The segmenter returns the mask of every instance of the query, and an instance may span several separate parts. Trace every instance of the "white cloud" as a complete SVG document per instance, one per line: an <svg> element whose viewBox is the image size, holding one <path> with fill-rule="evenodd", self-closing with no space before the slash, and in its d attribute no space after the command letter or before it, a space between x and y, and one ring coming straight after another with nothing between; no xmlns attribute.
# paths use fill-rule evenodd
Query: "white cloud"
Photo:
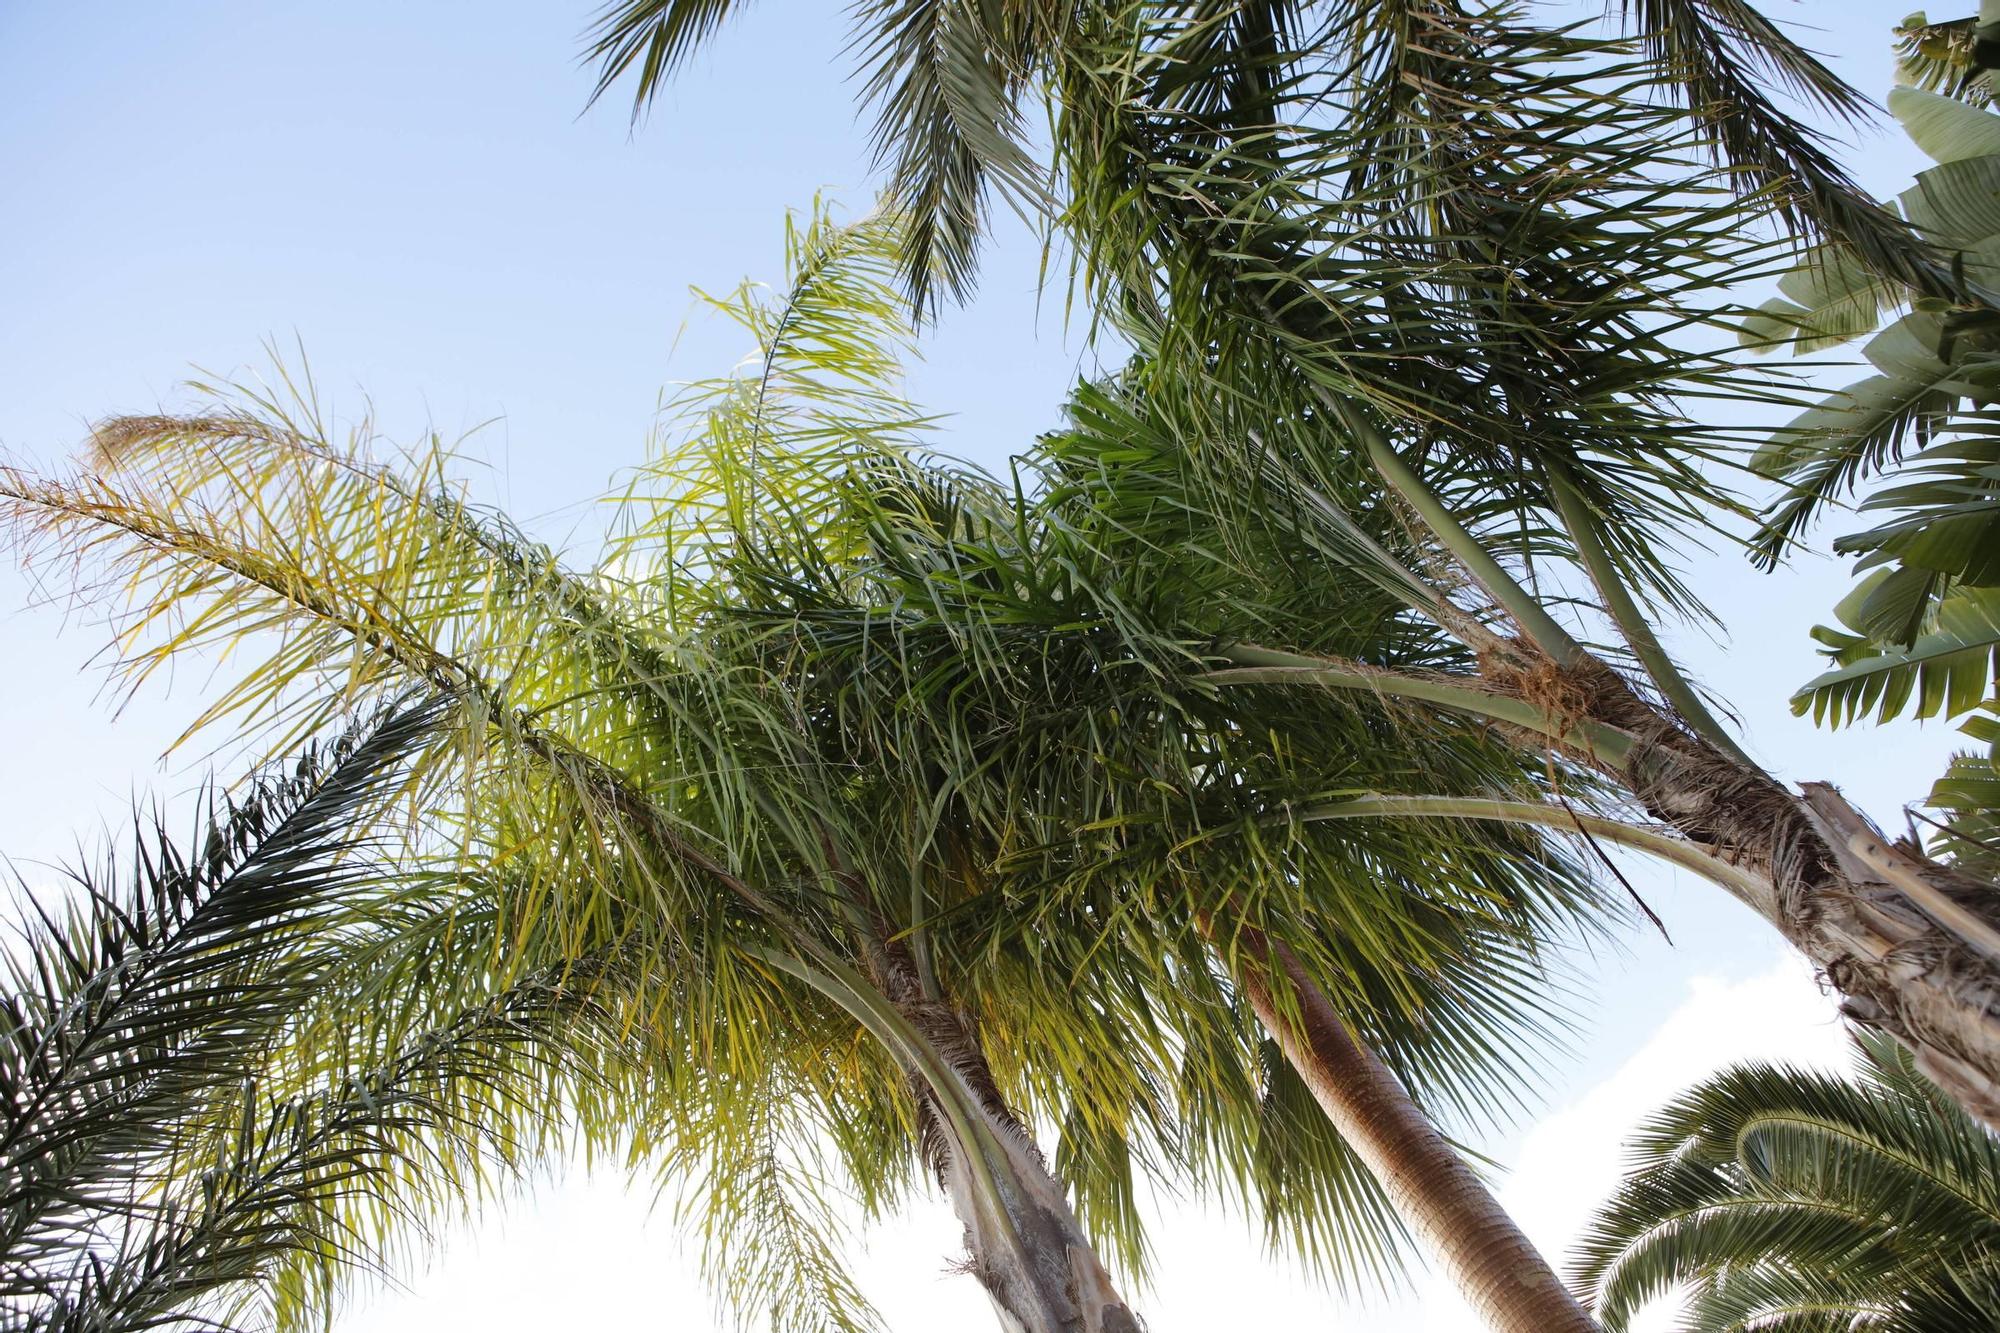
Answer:
<svg viewBox="0 0 2000 1333"><path fill-rule="evenodd" d="M1527 1134L1501 1197L1537 1244L1565 1244L1577 1234L1608 1186L1622 1172L1624 1138L1644 1119L1690 1085L1727 1066L1752 1060L1775 1060L1840 1069L1847 1068L1847 1042L1832 999L1822 993L1804 960L1788 954L1766 973L1736 982L1701 976L1690 981L1687 998L1616 1072L1566 1105L1543 1116Z"/></svg>

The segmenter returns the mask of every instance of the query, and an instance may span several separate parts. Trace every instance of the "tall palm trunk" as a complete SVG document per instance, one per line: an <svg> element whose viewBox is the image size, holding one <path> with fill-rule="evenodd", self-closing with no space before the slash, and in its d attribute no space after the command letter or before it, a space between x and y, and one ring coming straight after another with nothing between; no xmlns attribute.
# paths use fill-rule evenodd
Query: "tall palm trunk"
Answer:
<svg viewBox="0 0 2000 1333"><path fill-rule="evenodd" d="M963 1226L971 1269L991 1298L1008 1333L1139 1333L1139 1323L1121 1297L1042 1156L1012 1113L997 1102L981 1105L983 1142L965 1143L926 1096L924 1116L929 1159ZM967 1084L983 1082L984 1058L978 1055L976 1069L968 1071Z"/></svg>
<svg viewBox="0 0 2000 1333"><path fill-rule="evenodd" d="M1602 659L1573 645L1561 661L1526 641L1480 631L1477 680L1456 680L1376 670L1332 659L1232 645L1228 656L1242 666L1212 673L1209 680L1242 684L1310 683L1400 696L1479 716L1530 746L1550 749L1611 779L1679 839L1550 806L1473 801L1440 813L1596 831L1691 865L1722 884L1804 954L1842 995L1844 1013L1854 1021L1894 1037L1911 1051L1920 1069L1985 1125L2000 1133L2000 889L1927 858L1908 843L1891 843L1829 784L1808 783L1795 793L1732 746L1726 748L1692 725L1683 711L1645 699ZM1360 813L1329 807L1328 818Z"/></svg>
<svg viewBox="0 0 2000 1333"><path fill-rule="evenodd" d="M1813 962L1842 994L1844 1011L1858 1022L1890 1034L1912 1051L1919 1068L1989 1127L2000 1133L2000 890L1888 841L1828 784L1806 784L1802 794L1790 791L1744 753L1666 656L1566 476L1553 477L1558 510L1608 614L1668 704L1643 699L1610 664L1571 638L1530 590L1515 581L1463 526L1378 430L1333 401L1329 405L1355 427L1382 480L1419 510L1427 526L1524 632L1521 640L1500 640L1482 628L1471 637L1487 689L1538 710L1546 728L1537 738L1621 783L1652 815L1734 870L1729 886ZM1616 755L1576 736L1577 723L1617 737Z"/></svg>
<svg viewBox="0 0 2000 1333"><path fill-rule="evenodd" d="M799 952L753 947L752 955L803 982L848 1012L889 1051L905 1073L917 1105L921 1152L963 1223L970 1270L985 1288L1007 1333L1139 1333L1140 1324L1127 1307L1024 1125L1004 1102L971 1020L945 1001L915 961L906 943L885 930L862 932L866 974L801 933Z"/></svg>
<svg viewBox="0 0 2000 1333"><path fill-rule="evenodd" d="M1596 1325L1521 1230L1375 1054L1354 1039L1327 997L1283 944L1274 945L1258 931L1243 928L1234 976L1259 1018L1331 1122L1384 1188L1397 1212L1417 1234L1479 1316L1498 1333L1595 1333Z"/></svg>

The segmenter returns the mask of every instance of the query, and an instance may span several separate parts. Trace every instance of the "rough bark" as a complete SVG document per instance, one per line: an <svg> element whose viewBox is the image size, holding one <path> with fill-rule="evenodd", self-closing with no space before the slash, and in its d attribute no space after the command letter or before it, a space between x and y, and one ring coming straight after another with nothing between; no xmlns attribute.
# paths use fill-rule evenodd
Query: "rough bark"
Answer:
<svg viewBox="0 0 2000 1333"><path fill-rule="evenodd" d="M1830 785L1809 782L1797 804L1832 857L1832 866L1815 883L1800 878L1780 885L1782 928L1843 994L1843 1011L1858 1022L1889 1032L1915 1053L1917 1066L1990 1128L2000 1132L2000 947L2000 892L1889 842Z"/></svg>
<svg viewBox="0 0 2000 1333"><path fill-rule="evenodd" d="M1236 976L1257 1015L1304 1081L1331 1122L1386 1191L1397 1210L1485 1322L1500 1333L1595 1333L1596 1325L1497 1201L1374 1053L1355 1040L1326 997L1284 945L1273 946L1260 933L1245 928L1239 935Z"/></svg>
<svg viewBox="0 0 2000 1333"><path fill-rule="evenodd" d="M972 1179L963 1145L955 1143L941 1165L940 1178L964 1227L971 1269L988 1293L1008 1333L1139 1333L1140 1323L1123 1301L1038 1151L1019 1133L1010 1134L995 1120L1006 1155L1005 1164L993 1163L993 1173L1004 1199L1004 1225L985 1206Z"/></svg>
<svg viewBox="0 0 2000 1333"><path fill-rule="evenodd" d="M970 1270L986 1290L1007 1333L1140 1333L1141 1324L1125 1303L1025 1126L1004 1102L971 1019L928 991L907 952L900 945L883 943L871 969L888 998L960 1079L990 1134L984 1144L963 1142L926 1081L913 1079L925 1157L963 1225ZM993 1190L982 1188L981 1175L992 1182Z"/></svg>
<svg viewBox="0 0 2000 1333"><path fill-rule="evenodd" d="M1583 672L1558 672L1546 663L1526 674L1489 661L1486 678L1557 715L1607 723L1633 735L1639 742L1620 765L1580 750L1567 753L1626 786L1650 814L1695 844L1753 876L1765 889L1742 898L1812 962L1841 995L1843 1012L1856 1022L1887 1032L1912 1050L1920 1067L1972 1114L2000 1132L2000 890L1928 860L1907 844L1891 843L1829 784L1807 783L1798 794L1703 742L1669 712L1640 697L1608 667L1594 662Z"/></svg>

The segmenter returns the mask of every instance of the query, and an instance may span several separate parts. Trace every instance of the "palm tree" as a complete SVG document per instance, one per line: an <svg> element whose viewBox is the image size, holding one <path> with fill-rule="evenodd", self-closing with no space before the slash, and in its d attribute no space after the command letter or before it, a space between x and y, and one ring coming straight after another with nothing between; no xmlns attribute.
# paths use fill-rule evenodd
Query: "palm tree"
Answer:
<svg viewBox="0 0 2000 1333"><path fill-rule="evenodd" d="M226 1327L260 1302L281 1323L321 1308L340 1267L372 1244L352 1220L362 1202L407 1213L426 1199L421 1183L490 1165L520 1166L527 1108L559 1125L580 1075L614 1045L609 1013L589 994L610 970L576 965L558 974L461 980L461 993L445 1001L420 979L364 965L387 941L412 942L440 904L466 900L470 884L413 886L392 855L384 819L409 776L409 762L446 721L447 701L418 695L347 728L334 743L309 747L289 771L259 774L233 798L211 797L195 842L183 851L156 828L141 837L129 864L79 874L67 905L33 897L25 941L8 959L0 1060L0 1320L8 1329L121 1333L184 1318ZM299 1064L301 1023L339 1019L342 1059L331 1065Z"/></svg>
<svg viewBox="0 0 2000 1333"><path fill-rule="evenodd" d="M1917 1072L1908 1053L1880 1035L1857 1034L1852 1080L1782 1065L1750 1064L1725 1071L1689 1090L1644 1125L1634 1144L1632 1169L1578 1247L1575 1275L1609 1330L1622 1330L1653 1301L1686 1292L1686 1327L1699 1333L1744 1329L1962 1333L2000 1327L2000 1143Z"/></svg>
<svg viewBox="0 0 2000 1333"><path fill-rule="evenodd" d="M907 471L879 462L846 483L845 507L872 552L863 566L818 567L810 556L764 569L769 671L804 671L840 762L861 770L923 758L926 784L959 797L961 837L991 840L1024 913L1014 925L1048 954L1075 940L1079 974L1097 957L1168 958L1179 968L1221 970L1395 1209L1501 1328L1586 1326L1581 1311L1406 1089L1436 1101L1494 1058L1487 1026L1505 1023L1549 980L1534 943L1597 905L1574 868L1533 837L1383 821L1356 828L1298 816L1338 793L1412 783L1487 800L1543 796L1541 766L1456 719L1370 718L1323 707L1294 708L1284 727L1248 726L1231 699L1186 676L1204 645L1159 637L1148 602L1161 588L1063 522L1063 509L960 473ZM1389 658L1399 655L1394 606L1347 600L1342 642ZM1187 972L1165 972L1154 987L1171 995ZM1062 904L1053 921L1031 904ZM1505 1043L1529 1034L1493 1031Z"/></svg>
<svg viewBox="0 0 2000 1333"><path fill-rule="evenodd" d="M147 589L139 620L186 614L185 626L132 663L140 674L180 649L284 625L270 659L240 680L207 720L237 711L280 748L355 700L418 687L455 700L453 722L423 752L415 850L494 865L502 900L489 910L488 967L530 976L616 952L638 988L623 1011L648 1050L649 1096L591 1098L579 1132L600 1147L647 1142L685 1174L698 1169L712 1271L784 1327L863 1328L873 1317L826 1247L824 1194L797 1138L825 1130L859 1196L883 1207L909 1188L913 1153L938 1177L963 1220L972 1268L1011 1328L1119 1333L1137 1327L1024 1124L1005 1103L972 1016L982 996L945 988L910 882L929 867L898 842L893 812L808 751L796 707L700 628L729 599L720 526L703 521L699 478L660 476L658 498L693 529L650 554L629 542L617 554L628 572L651 554L654 576L625 586L570 575L514 529L458 500L423 463L400 474L337 447L306 392L295 403L267 397L198 419L123 420L99 432L98 447L117 472L62 482L12 476L6 489L19 514L129 565ZM907 432L915 417L892 393L878 333L904 324L889 286L885 222L842 233L822 222L793 238L795 288L780 310L742 301L772 354L759 380L729 382L698 409L713 437L792 421L797 431ZM1092 1086L1132 1068L1133 1060L1078 1060L1075 1096L1112 1102L1126 1088ZM315 1020L284 1054L310 1067L338 1029ZM1114 1038L1084 1018L1060 1034L1083 1052L1105 1052Z"/></svg>
<svg viewBox="0 0 2000 1333"><path fill-rule="evenodd" d="M1132 1320L1097 1253L1144 1266L1134 1182L1143 1175L1254 1198L1276 1237L1338 1274L1388 1265L1398 1227L1352 1150L1302 1111L1310 1094L1241 1020L1239 985L1267 1020L1290 1011L1299 980L1336 996L1376 1052L1352 1067L1395 1114L1418 1115L1404 1083L1451 1109L1479 1105L1519 1080L1551 1019L1539 939L1598 908L1582 876L1551 843L1508 830L1450 839L1388 823L1360 837L1272 817L1290 794L1321 793L1334 754L1416 760L1378 745L1373 724L1330 711L1303 766L1269 733L1237 739L1201 679L1186 687L1191 648L1129 619L1058 640L1090 586L1066 600L1059 567L1089 547L1035 527L1025 497L911 453L922 419L893 388L908 313L894 295L895 218L838 229L821 219L792 235L793 288L776 304L748 290L721 300L767 351L756 373L697 386L680 404L692 440L634 478L604 567L584 577L445 486L435 450L393 471L336 442L304 386L294 399L247 389L203 416L121 419L99 430L106 475L6 478L15 527L109 566L143 627L171 627L127 663L138 676L191 648L283 629L204 721L233 716L280 748L355 701L417 686L454 702L411 774L413 882L484 885L372 943L354 966L368 984L329 988L273 1054L285 1087L346 1063L347 993L375 1003L409 985L469 1011L512 978L598 978L583 994L625 1038L595 1047L566 1125L587 1146L648 1154L691 1185L716 1277L783 1328L864 1328L870 1316L830 1246L821 1180L836 1168L872 1212L894 1206L921 1161L939 1177L965 1222L973 1269L1013 1327L1115 1330ZM1473 726L1449 721L1422 757L1428 779L1482 792L1535 789L1542 768ZM1090 742L1107 692L1152 753ZM501 1122L533 1146L546 1101L525 1095ZM1010 598L1021 635L975 643ZM1033 1148L1032 1124L1061 1127L1052 1163ZM1425 1120L1429 1153L1473 1181Z"/></svg>
<svg viewBox="0 0 2000 1333"><path fill-rule="evenodd" d="M1987 882L1885 838L1823 782L1794 793L1752 759L1659 642L1655 611L1700 612L1671 567L1685 533L1746 509L1716 478L1745 436L1698 423L1681 404L1778 397L1769 379L1687 344L1700 331L1734 324L1728 288L1786 263L1793 243L1758 229L1773 216L1840 243L1874 270L1949 303L1986 304L1898 220L1851 191L1811 136L1756 95L1757 67L1850 111L1855 97L1746 6L1674 4L1634 9L1641 45L1537 26L1509 6L1335 4L960 5L940 2L870 11L862 48L895 53L876 66L894 187L969 238L978 230L981 163L1000 160L1007 116L960 114L922 90L974 87L1005 104L1036 76L1053 91L1059 211L1097 305L1143 352L1128 415L1169 417L1159 437L1070 444L1111 554L1207 553L1209 604L1183 598L1184 638L1212 643L1210 686L1251 694L1246 711L1280 717L1301 691L1340 691L1360 710L1385 697L1485 719L1604 786L1592 809L1431 793L1327 802L1314 817L1476 819L1570 828L1696 867L1766 919L1841 988L1851 1017L1895 1036L1976 1115L2000 1126L2000 910ZM1327 654L1312 620L1268 621L1246 634L1227 601L1263 597L1322 609L1363 584L1399 599L1413 630L1452 641L1463 665L1428 675ZM608 81L639 60L641 101L729 7L659 3L607 9L594 48ZM1355 515L1385 509L1426 534L1436 554L1416 568L1356 529ZM1718 151L1766 187L1743 197L1703 163ZM936 263L920 248L906 267L921 291ZM1241 555L1261 545L1280 558L1253 568Z"/></svg>

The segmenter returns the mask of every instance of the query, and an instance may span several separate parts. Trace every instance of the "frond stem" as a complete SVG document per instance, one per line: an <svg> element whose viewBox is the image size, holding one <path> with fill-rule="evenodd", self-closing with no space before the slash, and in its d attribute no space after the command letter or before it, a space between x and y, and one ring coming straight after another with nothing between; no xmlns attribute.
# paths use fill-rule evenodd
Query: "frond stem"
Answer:
<svg viewBox="0 0 2000 1333"><path fill-rule="evenodd" d="M1606 611L1655 686L1694 731L1723 754L1749 770L1763 772L1760 766L1743 750L1667 652L1611 560L1582 497L1561 469L1550 469L1549 480L1561 522L1569 534L1584 567L1603 600Z"/></svg>
<svg viewBox="0 0 2000 1333"><path fill-rule="evenodd" d="M1621 770L1637 747L1636 738L1619 728L1586 719L1560 719L1526 701L1443 679L1379 669L1355 663L1244 645L1228 645L1216 655L1241 665L1203 674L1199 679L1215 685L1303 685L1372 692L1381 695L1419 700L1529 730L1563 746L1589 755Z"/></svg>
<svg viewBox="0 0 2000 1333"><path fill-rule="evenodd" d="M1288 817L1299 822L1363 818L1429 817L1500 821L1582 833L1614 844L1646 852L1708 878L1760 912L1770 896L1769 887L1762 880L1680 838L1626 822L1538 802L1438 796L1370 795L1291 812Z"/></svg>
<svg viewBox="0 0 2000 1333"><path fill-rule="evenodd" d="M1007 1161L1006 1147L1000 1144L971 1090L914 1026L859 974L836 958L822 957L817 968L783 951L747 943L742 951L812 988L850 1014L927 1085L965 1151L965 1165L973 1177L979 1198L1010 1247L1023 1257L1028 1253L1003 1201L1006 1197L994 1173L994 1161Z"/></svg>
<svg viewBox="0 0 2000 1333"><path fill-rule="evenodd" d="M1391 488L1414 508L1425 524L1495 602L1514 620L1524 634L1561 667L1577 667L1589 656L1584 648L1561 626L1535 596L1510 574L1455 516L1400 455L1381 431L1360 412L1322 389L1320 397L1361 442L1372 464Z"/></svg>

